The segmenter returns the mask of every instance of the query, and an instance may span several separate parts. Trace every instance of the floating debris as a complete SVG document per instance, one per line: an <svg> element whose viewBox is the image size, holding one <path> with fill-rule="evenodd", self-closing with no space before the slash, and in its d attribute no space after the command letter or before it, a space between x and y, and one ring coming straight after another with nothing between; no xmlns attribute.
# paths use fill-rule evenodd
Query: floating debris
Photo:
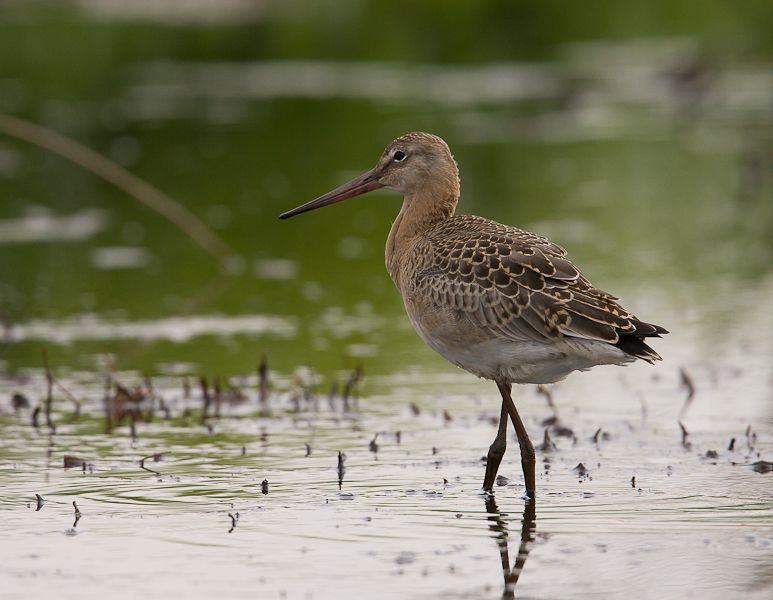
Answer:
<svg viewBox="0 0 773 600"><path fill-rule="evenodd" d="M312 450L311 446L307 443L304 443L305 449L305 456L307 457L311 455Z"/></svg>
<svg viewBox="0 0 773 600"><path fill-rule="evenodd" d="M269 483L267 479L264 479L261 483L261 491L263 495L267 495L269 492Z"/></svg>
<svg viewBox="0 0 773 600"><path fill-rule="evenodd" d="M574 432L572 429L559 424L555 424L552 429L554 435L561 437L575 438Z"/></svg>
<svg viewBox="0 0 773 600"><path fill-rule="evenodd" d="M453 417L449 412L448 410L444 409L443 414L443 418L445 423L449 423L453 421Z"/></svg>
<svg viewBox="0 0 773 600"><path fill-rule="evenodd" d="M369 451L375 454L378 452L379 447L377 443L378 433L376 433L373 438L369 443Z"/></svg>
<svg viewBox="0 0 773 600"><path fill-rule="evenodd" d="M138 418L147 421L152 420L152 400L146 415L143 416L143 404L149 399L147 394L141 388L135 388L131 391L112 379L106 379L106 393L104 405L105 409L105 433L112 433L113 429L127 419L130 421L130 434L133 440L137 438L136 425ZM113 387L115 391L113 394L109 393Z"/></svg>
<svg viewBox="0 0 773 600"><path fill-rule="evenodd" d="M36 509L35 511L37 512L41 510L45 502L43 498L40 494L36 493L35 495L36 501Z"/></svg>
<svg viewBox="0 0 773 600"><path fill-rule="evenodd" d="M17 392L12 395L11 402L11 407L16 411L23 409L26 409L30 407L30 403L27 397L23 394Z"/></svg>
<svg viewBox="0 0 773 600"><path fill-rule="evenodd" d="M72 455L65 454L63 458L63 469L77 468L82 469L85 471L88 467L86 460Z"/></svg>
<svg viewBox="0 0 773 600"><path fill-rule="evenodd" d="M495 481L496 485L502 487L508 485L510 481L509 478L506 477L502 475L498 475Z"/></svg>
<svg viewBox="0 0 773 600"><path fill-rule="evenodd" d="M418 416L421 414L421 410L419 406L415 403L413 401L410 405L410 409L412 413L414 416Z"/></svg>
<svg viewBox="0 0 773 600"><path fill-rule="evenodd" d="M75 501L72 502L72 503L74 510L74 521L72 526L73 528L77 527L77 525L82 515Z"/></svg>
<svg viewBox="0 0 773 600"><path fill-rule="evenodd" d="M710 459L717 459L719 456L716 450L708 450L705 454L705 458Z"/></svg>
<svg viewBox="0 0 773 600"><path fill-rule="evenodd" d="M576 473L581 477L586 477L589 475L589 471L584 465L581 461L577 466L572 469L575 473Z"/></svg>
<svg viewBox="0 0 773 600"><path fill-rule="evenodd" d="M752 468L755 472L763 474L773 472L773 462L765 461L766 460L761 460L752 464Z"/></svg>

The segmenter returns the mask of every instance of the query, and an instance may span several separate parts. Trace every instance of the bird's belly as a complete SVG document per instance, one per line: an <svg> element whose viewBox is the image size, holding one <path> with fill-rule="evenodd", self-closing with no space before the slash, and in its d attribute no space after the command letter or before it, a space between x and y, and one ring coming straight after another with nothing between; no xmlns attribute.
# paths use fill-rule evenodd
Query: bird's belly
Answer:
<svg viewBox="0 0 773 600"><path fill-rule="evenodd" d="M563 337L543 342L526 339L520 340L506 337L497 331L481 328L456 314L443 311L422 311L418 313L409 309L408 314L412 324L422 339L434 350L450 362L480 377L506 383L551 383L563 379L574 370L586 370L596 365L609 364L626 364L634 359L608 343L568 337Z"/></svg>

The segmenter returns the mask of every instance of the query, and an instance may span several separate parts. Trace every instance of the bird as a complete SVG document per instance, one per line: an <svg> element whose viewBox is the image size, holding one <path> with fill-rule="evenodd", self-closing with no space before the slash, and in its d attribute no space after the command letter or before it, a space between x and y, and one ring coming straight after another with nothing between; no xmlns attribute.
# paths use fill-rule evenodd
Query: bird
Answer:
<svg viewBox="0 0 773 600"><path fill-rule="evenodd" d="M535 451L512 397L512 384L544 384L558 382L574 371L585 371L597 365L623 365L639 360L654 363L662 358L645 341L669 333L665 328L641 320L620 305L618 298L593 286L570 260L565 249L542 236L478 216L455 214L460 197L459 168L446 142L435 134L412 131L388 144L373 168L333 190L278 216L282 220L384 187L403 194L403 204L389 231L385 249L385 267L402 297L407 316L423 342L451 363L497 385L502 401L496 437L487 451L483 490L490 494L506 448L508 418L512 421L518 441L527 500L536 498Z"/></svg>

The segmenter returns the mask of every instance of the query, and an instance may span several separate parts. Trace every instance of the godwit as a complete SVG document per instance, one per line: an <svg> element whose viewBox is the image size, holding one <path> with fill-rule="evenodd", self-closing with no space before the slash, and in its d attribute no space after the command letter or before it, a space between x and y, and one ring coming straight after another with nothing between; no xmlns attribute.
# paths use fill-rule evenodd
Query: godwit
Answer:
<svg viewBox="0 0 773 600"><path fill-rule="evenodd" d="M535 497L535 451L511 396L512 383L549 383L561 380L570 372L604 364L622 365L640 358L651 363L661 358L643 339L669 332L659 326L643 322L617 303L617 298L592 286L567 257L565 249L536 234L472 215L454 215L460 194L458 167L446 143L435 135L415 131L400 137L387 146L373 169L321 196L279 216L284 219L384 187L403 193L403 205L389 232L385 252L386 268L402 296L409 319L421 338L433 349L456 366L496 383L503 399L497 435L489 449L483 488L490 492L505 450L508 414L517 432L527 496Z"/></svg>

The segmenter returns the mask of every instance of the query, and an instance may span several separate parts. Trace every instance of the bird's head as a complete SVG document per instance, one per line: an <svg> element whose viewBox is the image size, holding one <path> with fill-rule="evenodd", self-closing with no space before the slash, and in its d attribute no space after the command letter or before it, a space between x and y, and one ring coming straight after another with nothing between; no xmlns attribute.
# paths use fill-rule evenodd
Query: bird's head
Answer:
<svg viewBox="0 0 773 600"><path fill-rule="evenodd" d="M447 144L439 137L429 133L413 132L399 137L387 146L374 168L331 191L313 200L280 215L280 219L284 219L384 187L400 192L407 197L419 194L423 189L434 188L447 189L449 194L458 197L459 183L457 166Z"/></svg>

